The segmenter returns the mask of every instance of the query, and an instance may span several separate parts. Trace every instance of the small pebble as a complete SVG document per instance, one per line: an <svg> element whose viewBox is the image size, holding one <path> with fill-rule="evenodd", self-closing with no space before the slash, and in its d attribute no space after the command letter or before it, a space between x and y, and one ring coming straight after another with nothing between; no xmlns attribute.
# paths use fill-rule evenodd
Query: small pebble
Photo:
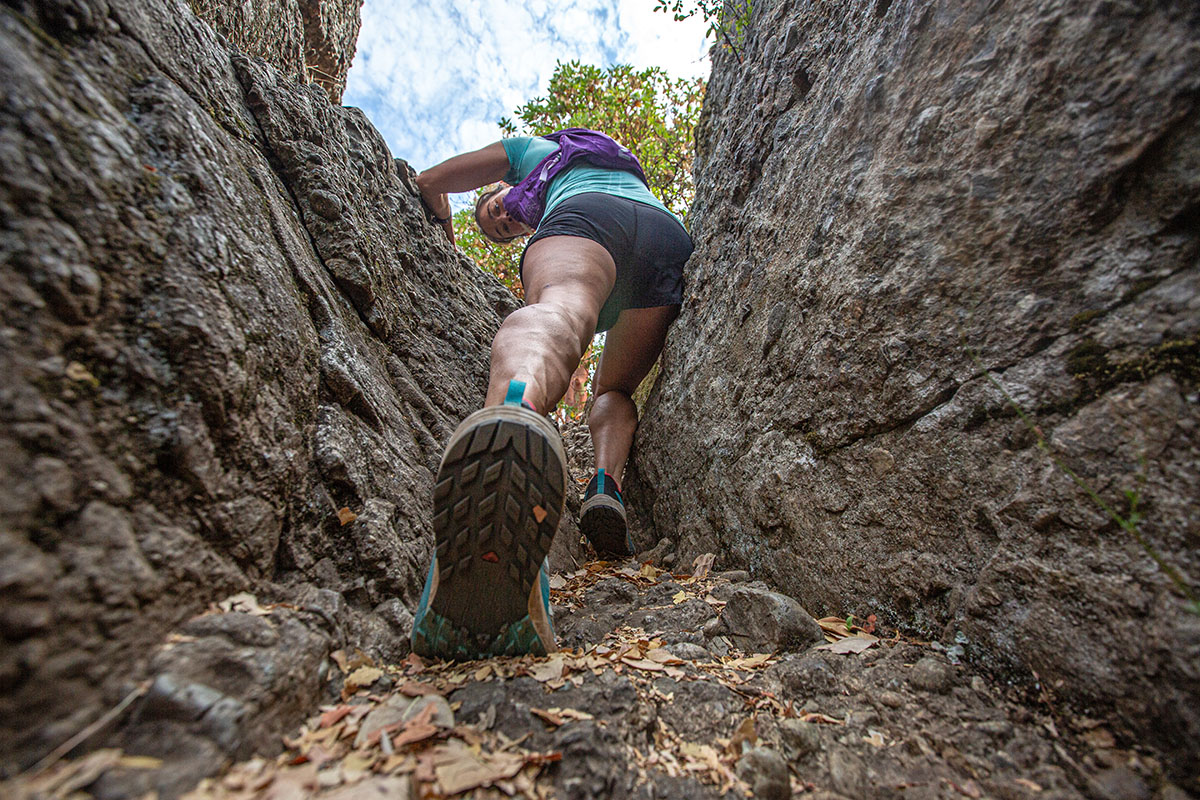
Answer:
<svg viewBox="0 0 1200 800"><path fill-rule="evenodd" d="M821 733L817 724L812 723L793 718L787 718L780 721L779 729L785 750L792 759L802 759L820 750L821 746Z"/></svg>
<svg viewBox="0 0 1200 800"><path fill-rule="evenodd" d="M895 692L885 690L878 693L877 698L881 704L887 707L895 709L904 705L904 700L903 696Z"/></svg>
<svg viewBox="0 0 1200 800"><path fill-rule="evenodd" d="M1088 781L1089 794L1101 800L1149 800L1152 795L1150 788L1133 770L1123 765L1104 770L1093 777Z"/></svg>
<svg viewBox="0 0 1200 800"><path fill-rule="evenodd" d="M843 747L836 747L829 753L828 767L833 788L842 794L854 798L865 797L868 783L866 766L860 758L847 748Z"/></svg>
<svg viewBox="0 0 1200 800"><path fill-rule="evenodd" d="M746 751L738 762L736 768L736 775L751 788L754 797L764 800L787 800L792 797L787 766L783 758L774 750L764 747L756 747Z"/></svg>
<svg viewBox="0 0 1200 800"><path fill-rule="evenodd" d="M908 677L909 683L916 688L936 693L945 693L951 687L953 680L953 668L943 663L933 656L926 656L920 660L912 667Z"/></svg>
<svg viewBox="0 0 1200 800"><path fill-rule="evenodd" d="M729 570L717 574L715 578L726 580L732 583L741 583L750 581L750 576L748 572L744 570Z"/></svg>
<svg viewBox="0 0 1200 800"><path fill-rule="evenodd" d="M976 729L986 734L1002 738L1007 738L1012 735L1013 727L1007 720L993 720L989 721L983 721L976 724Z"/></svg>
<svg viewBox="0 0 1200 800"><path fill-rule="evenodd" d="M677 658L689 661L708 661L712 660L712 654L706 649L700 645L688 642L678 642L666 646L666 650Z"/></svg>

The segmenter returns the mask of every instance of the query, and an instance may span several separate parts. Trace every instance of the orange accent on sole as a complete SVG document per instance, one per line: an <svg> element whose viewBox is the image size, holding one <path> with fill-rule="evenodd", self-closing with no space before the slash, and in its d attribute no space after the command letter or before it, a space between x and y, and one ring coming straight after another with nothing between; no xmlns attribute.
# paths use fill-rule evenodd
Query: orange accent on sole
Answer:
<svg viewBox="0 0 1200 800"><path fill-rule="evenodd" d="M548 512L539 505L535 505L531 510L538 523L542 523L546 517Z"/></svg>
<svg viewBox="0 0 1200 800"><path fill-rule="evenodd" d="M498 563L499 560L497 554L494 552L487 552L481 556L482 559L490 563Z"/></svg>

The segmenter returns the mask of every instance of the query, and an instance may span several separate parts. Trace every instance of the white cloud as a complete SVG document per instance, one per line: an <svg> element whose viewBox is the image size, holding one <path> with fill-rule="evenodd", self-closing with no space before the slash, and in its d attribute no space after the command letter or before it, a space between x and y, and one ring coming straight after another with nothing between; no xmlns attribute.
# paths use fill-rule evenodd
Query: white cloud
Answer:
<svg viewBox="0 0 1200 800"><path fill-rule="evenodd" d="M657 66L664 67L673 77L707 77L710 68L704 35L707 24L698 16L676 23L668 13L653 11L653 0L618 0L618 19L622 30L631 32L629 50L621 57L638 68Z"/></svg>
<svg viewBox="0 0 1200 800"><path fill-rule="evenodd" d="M556 62L574 60L604 66L614 63L630 63L639 68L659 66L675 77L707 76L703 21L676 22L667 14L652 11L654 0L565 0L552 4L547 0L445 0L437 4L408 0L366 0L362 10L362 27L344 101L362 108L386 139L394 154L421 170L462 151L478 148L500 137L497 121L533 97L544 93Z"/></svg>

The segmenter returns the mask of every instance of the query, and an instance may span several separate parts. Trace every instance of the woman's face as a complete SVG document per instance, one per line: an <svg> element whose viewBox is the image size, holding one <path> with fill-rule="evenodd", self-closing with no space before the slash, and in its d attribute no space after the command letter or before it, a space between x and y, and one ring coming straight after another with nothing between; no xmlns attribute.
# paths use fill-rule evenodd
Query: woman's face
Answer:
<svg viewBox="0 0 1200 800"><path fill-rule="evenodd" d="M495 240L508 240L531 232L530 228L510 217L504 207L503 201L512 187L503 190L487 200L478 216L480 227L489 238Z"/></svg>

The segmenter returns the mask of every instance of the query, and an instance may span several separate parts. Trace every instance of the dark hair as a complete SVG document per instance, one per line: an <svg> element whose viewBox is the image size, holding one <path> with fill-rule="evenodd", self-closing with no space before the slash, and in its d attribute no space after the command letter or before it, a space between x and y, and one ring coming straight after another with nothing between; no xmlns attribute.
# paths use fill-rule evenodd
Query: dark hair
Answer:
<svg viewBox="0 0 1200 800"><path fill-rule="evenodd" d="M505 244L510 243L525 234L518 234L508 238L496 238L488 234L481 223L481 213L488 201L504 190L510 187L506 184L499 184L494 187L486 191L477 198L475 206L474 216L476 223L480 230L488 240L498 244Z"/></svg>

